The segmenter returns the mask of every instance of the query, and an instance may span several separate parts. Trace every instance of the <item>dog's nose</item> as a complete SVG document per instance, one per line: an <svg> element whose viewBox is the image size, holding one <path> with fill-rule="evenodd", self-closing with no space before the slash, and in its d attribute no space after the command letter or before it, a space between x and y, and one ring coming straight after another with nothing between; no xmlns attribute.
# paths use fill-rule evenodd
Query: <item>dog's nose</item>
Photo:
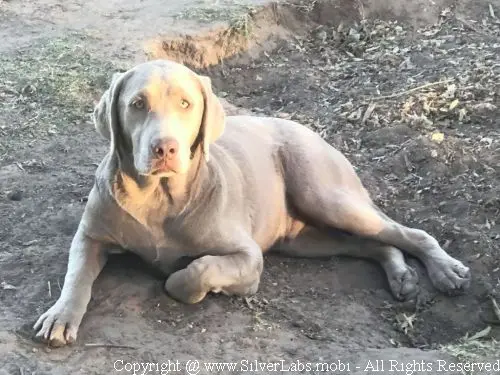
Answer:
<svg viewBox="0 0 500 375"><path fill-rule="evenodd" d="M171 159L175 157L178 151L179 146L177 140L170 138L165 138L155 142L152 146L153 154L158 158L164 158Z"/></svg>

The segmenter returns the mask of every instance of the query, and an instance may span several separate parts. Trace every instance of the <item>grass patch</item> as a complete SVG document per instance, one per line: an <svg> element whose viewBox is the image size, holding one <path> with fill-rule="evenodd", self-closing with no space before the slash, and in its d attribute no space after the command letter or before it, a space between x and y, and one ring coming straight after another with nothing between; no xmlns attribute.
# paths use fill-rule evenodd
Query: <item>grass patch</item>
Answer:
<svg viewBox="0 0 500 375"><path fill-rule="evenodd" d="M252 13L244 13L234 17L231 21L230 26L231 33L235 34L239 34L247 38L249 38L252 32L253 25L252 18Z"/></svg>
<svg viewBox="0 0 500 375"><path fill-rule="evenodd" d="M238 22L241 18L250 13L254 12L254 8L247 3L249 2L243 2L231 0L220 0L214 1L200 0L193 6L178 13L174 17L177 19L182 19L195 20L201 22L222 22L226 21L232 24Z"/></svg>
<svg viewBox="0 0 500 375"><path fill-rule="evenodd" d="M488 337L492 328L488 326L487 328L471 336L467 335L461 339L457 343L445 345L440 349L451 355L461 362L482 362L497 358L500 351L500 343L492 337Z"/></svg>
<svg viewBox="0 0 500 375"><path fill-rule="evenodd" d="M85 46L91 45L92 40L82 35L71 35L64 38L38 41L34 45L0 57L0 110L2 122L0 126L0 156L7 151L13 137L22 139L28 137L34 138L58 132L68 126L90 120L89 114L93 109L94 101L108 84L113 66L94 57Z"/></svg>

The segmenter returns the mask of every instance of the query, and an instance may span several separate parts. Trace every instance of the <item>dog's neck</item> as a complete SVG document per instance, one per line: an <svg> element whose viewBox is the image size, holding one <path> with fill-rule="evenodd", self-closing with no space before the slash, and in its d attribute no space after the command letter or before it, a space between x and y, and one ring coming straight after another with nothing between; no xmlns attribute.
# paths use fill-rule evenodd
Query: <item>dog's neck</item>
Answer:
<svg viewBox="0 0 500 375"><path fill-rule="evenodd" d="M160 184L165 195L169 198L171 205L175 206L178 209L182 210L196 199L204 182L206 182L208 175L208 166L204 159L201 145L193 151L188 172L184 174L176 174L170 177L160 179Z"/></svg>
<svg viewBox="0 0 500 375"><path fill-rule="evenodd" d="M205 161L201 145L194 150L190 166L186 174L177 174L170 177L145 176L137 173L132 163L119 157L117 171L113 187L113 194L119 206L144 225L150 225L151 220L158 220L184 212L192 205L196 204L202 190L207 188L209 169Z"/></svg>

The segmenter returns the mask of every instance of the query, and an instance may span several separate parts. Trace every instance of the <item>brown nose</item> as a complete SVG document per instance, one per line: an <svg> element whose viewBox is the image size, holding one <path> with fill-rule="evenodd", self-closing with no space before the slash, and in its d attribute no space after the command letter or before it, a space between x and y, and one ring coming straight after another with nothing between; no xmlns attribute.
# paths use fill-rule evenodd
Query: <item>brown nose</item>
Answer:
<svg viewBox="0 0 500 375"><path fill-rule="evenodd" d="M171 159L175 157L178 151L179 146L177 140L172 138L168 137L167 138L161 139L153 143L152 148L153 153L155 157L160 158L164 158Z"/></svg>

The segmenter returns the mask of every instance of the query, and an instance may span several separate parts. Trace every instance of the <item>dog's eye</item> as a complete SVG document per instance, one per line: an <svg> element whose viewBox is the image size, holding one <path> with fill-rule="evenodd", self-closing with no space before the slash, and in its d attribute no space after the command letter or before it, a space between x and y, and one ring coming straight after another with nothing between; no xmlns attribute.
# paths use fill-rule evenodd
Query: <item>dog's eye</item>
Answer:
<svg viewBox="0 0 500 375"><path fill-rule="evenodd" d="M184 99L181 99L180 104L181 107L185 109L187 109L190 105L188 101Z"/></svg>
<svg viewBox="0 0 500 375"><path fill-rule="evenodd" d="M135 98L131 104L137 109L143 109L145 105L144 100L140 98Z"/></svg>

